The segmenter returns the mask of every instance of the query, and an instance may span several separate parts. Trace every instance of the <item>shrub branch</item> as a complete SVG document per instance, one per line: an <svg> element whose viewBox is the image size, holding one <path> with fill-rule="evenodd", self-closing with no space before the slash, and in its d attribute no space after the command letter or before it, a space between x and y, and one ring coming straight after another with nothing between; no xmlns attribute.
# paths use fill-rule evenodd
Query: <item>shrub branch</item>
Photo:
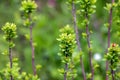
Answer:
<svg viewBox="0 0 120 80"><path fill-rule="evenodd" d="M64 76L64 80L67 80L67 73L68 67L68 63L66 61L65 66L65 71Z"/></svg>
<svg viewBox="0 0 120 80"><path fill-rule="evenodd" d="M73 18L74 28L76 36L77 46L78 46L78 50L81 51L80 41L79 40L79 34L78 29L76 23L76 11L75 7L74 0L72 0L72 12ZM86 78L84 66L82 56L80 56L80 65L82 68L82 73L84 80L86 80Z"/></svg>
<svg viewBox="0 0 120 80"><path fill-rule="evenodd" d="M32 50L32 66L34 74L35 75L36 75L36 71L35 64L35 56L33 43L32 32L32 26L30 26L30 43Z"/></svg>
<svg viewBox="0 0 120 80"><path fill-rule="evenodd" d="M91 74L91 80L93 80L94 74L94 70L92 62L92 54L91 49L90 38L90 34L88 26L88 23L86 23L86 30L87 38L87 42L89 50L88 54L89 52L89 59L91 71L92 76ZM87 12L85 16L86 20L88 20L88 16Z"/></svg>
<svg viewBox="0 0 120 80"><path fill-rule="evenodd" d="M110 42L111 34L110 34L112 22L112 14L113 10L111 6L111 8L109 13L109 17L108 24L109 22L108 29L108 49L110 46ZM107 76L108 68L109 64L107 60L106 62L106 80L108 80L108 74ZM112 0L112 4L113 6L114 1L115 0ZM108 51L107 50L107 52L108 52ZM113 74L113 73L112 72L112 74Z"/></svg>
<svg viewBox="0 0 120 80"><path fill-rule="evenodd" d="M9 56L10 66L11 70L12 68L12 64L13 66L12 59L12 48L11 48L9 44ZM10 80L13 80L13 76L11 74L10 76ZM11 39L10 38L8 42L9 42L10 45L11 42Z"/></svg>

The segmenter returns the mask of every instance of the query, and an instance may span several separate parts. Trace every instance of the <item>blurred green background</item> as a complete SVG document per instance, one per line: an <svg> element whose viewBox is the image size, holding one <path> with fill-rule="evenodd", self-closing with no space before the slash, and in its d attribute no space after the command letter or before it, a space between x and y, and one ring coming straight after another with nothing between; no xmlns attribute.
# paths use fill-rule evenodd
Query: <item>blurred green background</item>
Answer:
<svg viewBox="0 0 120 80"><path fill-rule="evenodd" d="M63 67L61 61L60 57L58 55L59 49L58 42L56 39L59 35L59 29L63 27L67 24L70 24L72 27L72 18L71 11L66 4L66 0L36 0L36 2L38 6L37 11L35 14L37 18L33 31L34 42L36 43L35 50L35 61L36 65L38 64L42 65L42 68L38 73L41 80L62 80L62 77L58 71L58 69ZM26 34L29 34L29 28L23 26L23 21L21 18L20 10L19 9L21 5L21 0L0 0L0 28L7 22L12 22L16 24L17 26L17 33L18 37L15 41L16 46L13 51L13 56L19 58L19 67L20 65L22 71L26 71L27 72L32 73L31 56L31 50L29 42L25 37ZM103 25L108 21L108 14L104 9L105 3L110 1L108 0L97 0L96 9L96 13L91 16L90 30L92 30L94 34L91 34L92 45L93 51L93 59L94 63L99 65L99 66L95 71L95 80L104 80L105 78L105 61L103 61L103 57L106 52L107 46L107 29L108 28ZM85 68L86 74L90 73L90 69L88 61L88 54L86 38L82 38L81 32L85 32L85 27L81 27L78 22L79 32L81 44L82 49L84 53L83 55ZM7 45L6 41L2 38L3 36L1 29L0 31L0 53L7 49ZM112 31L111 30L112 34L111 42L115 42L118 43L119 39L117 35L116 34L118 33L117 30L120 30L119 28L115 28L115 26L113 26ZM5 55L0 54L0 69L4 68L8 61L8 57L4 56ZM82 80L82 77L81 68L78 62L76 66L78 76L74 79L77 80ZM99 59L97 61L96 57L96 54ZM79 15L77 15L78 20L79 20Z"/></svg>

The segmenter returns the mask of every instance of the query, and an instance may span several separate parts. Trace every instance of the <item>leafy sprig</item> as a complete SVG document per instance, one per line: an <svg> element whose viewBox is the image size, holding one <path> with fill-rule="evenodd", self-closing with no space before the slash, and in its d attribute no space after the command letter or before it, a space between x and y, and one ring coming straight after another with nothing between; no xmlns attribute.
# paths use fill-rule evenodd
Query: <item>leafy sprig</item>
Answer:
<svg viewBox="0 0 120 80"><path fill-rule="evenodd" d="M22 11L24 16L27 17L29 17L29 13L30 15L32 13L36 10L37 6L34 0L25 0L23 1L22 1L20 10Z"/></svg>
<svg viewBox="0 0 120 80"><path fill-rule="evenodd" d="M120 61L119 62L120 52L120 48L118 44L113 43L113 45L112 43L109 49L108 47L108 52L105 56L105 59L109 61L110 64L109 64L111 71L107 73L109 73L109 75L113 76L111 77L112 79L113 80L116 78L117 78L116 73L116 71Z"/></svg>
<svg viewBox="0 0 120 80"><path fill-rule="evenodd" d="M64 80L68 80L66 79L73 77L74 73L75 75L75 71L74 68L73 70L74 66L71 62L72 62L72 55L74 51L76 42L75 39L75 35L73 29L68 25L64 27L65 28L60 29L60 34L58 39L56 40L58 40L60 44L59 43L60 51L59 55L61 56L62 60L62 61L65 65L64 71L63 69L59 69L59 72L62 74L64 74Z"/></svg>
<svg viewBox="0 0 120 80"><path fill-rule="evenodd" d="M21 3L21 5L20 10L22 14L25 19L24 21L24 25L28 27L29 26L32 24L33 24L35 17L32 16L32 13L36 11L37 5L34 0L23 0Z"/></svg>
<svg viewBox="0 0 120 80"><path fill-rule="evenodd" d="M113 62L111 63L113 64L110 64L110 68L114 70L116 70L117 67L119 62L120 52L120 46L119 48L118 44L113 43L110 47L109 49L108 47L108 52L105 57L110 63Z"/></svg>
<svg viewBox="0 0 120 80"><path fill-rule="evenodd" d="M34 75L38 74L37 73L35 65L35 55L34 46L33 39L32 35L33 27L34 20L32 19L34 19L32 15L31 14L36 10L37 6L37 5L34 0L25 0L21 2L21 8L20 8L22 12L24 17L25 17L24 25L28 27L29 27L30 31L30 42L32 57L32 67ZM28 35L28 37L29 37L29 36Z"/></svg>
<svg viewBox="0 0 120 80"><path fill-rule="evenodd" d="M74 50L76 42L75 39L75 35L73 29L72 31L72 27L71 29L69 25L68 25L66 26L62 29L61 28L60 32L61 33L58 39L57 40L61 43L59 44L60 50L60 54L64 57L70 57L68 58L72 57L72 54Z"/></svg>
<svg viewBox="0 0 120 80"><path fill-rule="evenodd" d="M12 39L17 37L16 33L16 29L17 29L15 24L14 23L10 23L8 22L2 27L2 31L3 31L5 35L4 36L5 40L9 41L10 40L14 40Z"/></svg>

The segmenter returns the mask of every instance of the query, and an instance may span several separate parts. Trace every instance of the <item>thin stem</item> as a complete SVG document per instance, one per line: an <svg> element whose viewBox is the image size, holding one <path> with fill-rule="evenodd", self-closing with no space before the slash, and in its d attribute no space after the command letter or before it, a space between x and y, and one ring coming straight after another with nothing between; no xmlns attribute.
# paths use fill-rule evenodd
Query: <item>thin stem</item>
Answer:
<svg viewBox="0 0 120 80"><path fill-rule="evenodd" d="M114 74L114 70L113 69L111 70L112 76L112 80L115 80Z"/></svg>
<svg viewBox="0 0 120 80"><path fill-rule="evenodd" d="M115 80L115 76L114 78L115 73L113 69L111 68L112 80ZM111 67L113 65L113 61L111 59Z"/></svg>
<svg viewBox="0 0 120 80"><path fill-rule="evenodd" d="M91 71L92 77L91 75L91 80L95 79L94 78L94 70L92 62L92 53L90 49L91 49L90 39L90 35L88 25L88 23L86 23L86 30L87 38L87 42L89 50L88 54L89 52L89 60ZM86 10L86 14L85 17L88 21L88 15Z"/></svg>
<svg viewBox="0 0 120 80"><path fill-rule="evenodd" d="M32 67L34 75L36 75L36 71L35 62L35 54L34 50L33 39L32 34L33 24L31 24L30 27L30 44L32 51ZM31 23L30 13L29 15L29 20Z"/></svg>
<svg viewBox="0 0 120 80"><path fill-rule="evenodd" d="M110 34L112 22L112 11L113 13L112 6L109 13L109 17L108 24L109 22L108 31L108 49L110 46L110 42L111 34ZM106 80L108 80L108 74L107 76L108 68L109 64L107 60L106 62ZM112 0L112 5L114 2L114 0ZM108 51L107 50L107 52L108 52ZM107 53L106 52L106 54L107 54Z"/></svg>
<svg viewBox="0 0 120 80"><path fill-rule="evenodd" d="M34 74L35 75L36 75L36 71L35 64L35 56L33 43L32 32L32 28L33 26L31 24L30 29L30 43L32 50L32 66Z"/></svg>
<svg viewBox="0 0 120 80"><path fill-rule="evenodd" d="M66 61L65 66L65 70L64 68L65 71L64 76L64 80L67 80L67 73L68 67L68 63Z"/></svg>
<svg viewBox="0 0 120 80"><path fill-rule="evenodd" d="M80 41L79 40L79 35L77 26L76 21L76 11L75 7L74 0L72 0L72 12L73 18L74 28L76 35L76 39L79 52L80 51L81 51ZM80 65L82 68L82 73L84 80L86 80L86 76L83 62L82 56L80 56Z"/></svg>
<svg viewBox="0 0 120 80"><path fill-rule="evenodd" d="M10 45L9 46L9 55L10 67L12 70L12 63L13 65L12 60L12 47L11 49ZM10 78L10 80L13 80L13 77L11 73ZM12 43L11 42L11 40L9 40L9 44Z"/></svg>

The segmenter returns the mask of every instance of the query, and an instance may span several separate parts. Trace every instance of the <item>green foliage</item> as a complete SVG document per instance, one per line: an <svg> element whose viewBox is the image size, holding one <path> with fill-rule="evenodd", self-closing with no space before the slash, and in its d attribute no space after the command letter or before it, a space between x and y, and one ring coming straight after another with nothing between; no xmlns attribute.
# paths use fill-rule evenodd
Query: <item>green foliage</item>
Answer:
<svg viewBox="0 0 120 80"><path fill-rule="evenodd" d="M119 48L118 44L113 43L109 49L108 48L108 52L106 56L105 57L111 64L110 63L110 68L114 70L116 70L117 67L119 63L120 52L119 54L120 50L120 46Z"/></svg>
<svg viewBox="0 0 120 80"><path fill-rule="evenodd" d="M34 19L32 15L31 14L36 10L37 6L34 0L23 0L21 3L21 8L20 9L22 13L23 17L25 17L24 25L26 26L30 26L34 21Z"/></svg>
<svg viewBox="0 0 120 80"><path fill-rule="evenodd" d="M6 67L1 70L0 71L0 80L10 80L11 75L12 76L14 80L40 80L36 74L34 77L34 75L26 73L27 72L20 72L20 67L18 65L18 61L17 63L18 59L16 58L12 59L11 57L12 61L13 62L9 62L6 66ZM13 23L6 23L2 28L3 31L5 35L4 36L5 40L7 40L9 44L8 43L9 47L7 48L12 48L16 45L13 43L13 39L16 38L16 25ZM8 52L6 51L5 50L3 54L5 55L8 55ZM41 66L39 65L37 65L37 69L40 70ZM9 53L9 55L12 55L12 53ZM12 67L9 65L12 64Z"/></svg>
<svg viewBox="0 0 120 80"><path fill-rule="evenodd" d="M62 56L67 58L68 57L72 57L72 54L74 50L76 41L75 40L75 35L73 29L69 27L71 26L68 25L66 26L62 29L60 31L60 35L58 39L56 40L58 40L60 44L59 45L60 49L60 53Z"/></svg>
<svg viewBox="0 0 120 80"><path fill-rule="evenodd" d="M108 48L108 52L105 56L105 59L109 61L109 65L111 70L111 71L108 71L108 73L107 73L111 79L111 75L116 74L114 76L115 80L117 80L117 78L120 78L120 75L117 74L120 72L117 72L117 69L119 65L120 61L119 62L120 52L120 48L118 44L113 43L113 45L112 43L110 48ZM112 71L111 73L112 69L114 72L114 74Z"/></svg>
<svg viewBox="0 0 120 80"><path fill-rule="evenodd" d="M58 69L58 72L61 73L59 74L63 76L65 73L66 71L67 75L67 78L68 80L73 78L74 76L74 79L77 75L77 70L76 70L74 65L76 65L70 62L68 62L68 70L62 69L64 68Z"/></svg>
<svg viewBox="0 0 120 80"><path fill-rule="evenodd" d="M23 0L21 4L22 5L20 9L22 11L23 11L24 14L27 18L28 16L28 15L32 13L34 11L36 11L34 10L38 7L37 6L34 0Z"/></svg>
<svg viewBox="0 0 120 80"><path fill-rule="evenodd" d="M36 70L39 71L41 71L39 70L43 67L42 66L38 64L37 66L36 64Z"/></svg>
<svg viewBox="0 0 120 80"><path fill-rule="evenodd" d="M116 24L116 26L120 26L120 9L119 11L120 7L120 0L118 0L115 4L114 2L115 8L114 6L115 16L113 18L114 24Z"/></svg>
<svg viewBox="0 0 120 80"><path fill-rule="evenodd" d="M85 27L85 25L90 23L90 20L89 22L91 15L94 15L92 14L96 12L96 0L76 0L75 2L78 7L77 8L76 13L81 17L77 18L77 20L78 18L77 23L81 25L81 27Z"/></svg>
<svg viewBox="0 0 120 80"><path fill-rule="evenodd" d="M1 73L0 77L3 79L5 79L9 80L9 79L12 74L14 79L19 79L20 78L18 73L19 73L20 68L19 68L17 63L15 63L17 62L13 63L13 68L10 68L10 63L8 63L4 69L2 69L0 73Z"/></svg>
<svg viewBox="0 0 120 80"><path fill-rule="evenodd" d="M14 60L13 64L13 68L10 68L9 64L11 63L8 63L5 68L3 68L0 72L0 80L9 80L11 75L13 76L14 80L40 80L37 75L35 76L31 74L29 74L25 72L19 72L21 71L19 66L16 60L15 62Z"/></svg>
<svg viewBox="0 0 120 80"><path fill-rule="evenodd" d="M77 68L76 70L75 65L74 61L70 63L69 65L69 69L68 73L69 71L68 78L72 79L70 78L74 77L73 78L77 77ZM73 65L73 63L74 63L74 64Z"/></svg>
<svg viewBox="0 0 120 80"><path fill-rule="evenodd" d="M62 80L58 74L57 68L62 66L59 58L56 53L58 52L58 41L57 43L56 38L58 35L58 31L59 27L68 24L72 25L72 22L71 11L68 11L68 9L65 3L66 1L68 2L69 1L69 7L70 9L72 4L72 0L60 0L56 0L55 7L49 7L49 5L48 1L53 1L51 0L35 0L38 5L38 9L36 14L35 15L38 19L35 26L33 31L34 41L37 42L37 46L35 46L35 50L36 54L35 55L36 61L35 59L36 64L42 63L41 64L43 65L42 70L43 71L38 71L39 75L41 78L41 80ZM89 23L94 32L91 36L92 42L93 40L92 49L93 55L97 53L101 55L101 57L103 57L106 50L107 41L107 28L109 25L107 22L105 25L106 27L103 26L104 20L108 21L108 16L110 7L113 6L113 20L111 32L111 42L114 42L119 43L120 41L120 29L119 25L120 15L119 17L120 9L119 11L120 0L116 0L115 4L111 5L112 4L108 4L109 0L97 0L96 5L96 11L95 15L91 15L87 21L85 18L85 14L84 16L81 8L80 10L81 2L82 0L73 0L78 13L77 18L78 19L77 23L81 23L80 24L76 26L80 27L79 32L81 46L84 52L82 56L84 61L85 71L89 73L88 74L87 77L90 78L91 77L90 68L88 61L89 60L88 55L87 53L88 49L86 45L86 40L82 38L82 35L85 39L87 35L83 32L86 30L83 30L85 23ZM24 36L22 35L28 33L28 28L22 27L22 23L18 9L20 5L19 3L22 1L26 1L27 2L29 0L8 0L10 1L5 0L1 0L0 3L0 25L3 25L6 21L15 22L18 27L17 28L18 32L17 34L19 37L15 40L17 44L17 45L13 50L13 57L14 57L18 56L20 60L19 61L20 65L17 67L19 67L20 71L19 75L27 76L25 78L29 80L33 79L28 78L31 74L28 73L32 73L30 60L31 62L31 54L29 54L31 49L26 41ZM96 70L95 71L94 80L104 80L105 78L105 62L104 62L100 60L95 62L101 66ZM77 64L78 65L73 68L76 68L77 72L77 77L73 80L78 80L82 79L82 75L81 73L82 71L79 64L79 55L76 55L75 60L73 59L74 64L72 64L73 66ZM3 55L0 55L0 63L1 63L0 67L0 71L1 71L6 68L7 70L7 65L5 68L5 64L8 63L8 57L4 55L8 55L8 50L4 51ZM27 11L25 12L21 7L22 17L23 15L25 20L24 23L27 27L28 26L34 21L32 19L32 22L29 21ZM0 39L0 44L1 44L0 48L0 52L1 52L7 48L8 46L5 41L1 38ZM117 67L116 74L119 78L115 80L120 80L120 78L119 67ZM107 13L105 12L103 8L106 3L107 9ZM35 10L35 6L34 9L30 14L29 12L31 18L33 18L32 12L33 14ZM29 35L25 35L29 41ZM0 78L0 80L4 80L6 78ZM36 66L37 69L41 68L39 67L41 66ZM64 69L60 70L64 73ZM0 37L4 36L1 33ZM90 1L90 0L83 0L86 1ZM26 72L21 72L21 70L24 71ZM77 51L74 52L77 54ZM19 80L18 77L17 80ZM68 70L71 71L70 69ZM70 64L69 67L70 68Z"/></svg>
<svg viewBox="0 0 120 80"><path fill-rule="evenodd" d="M92 74L90 73L87 74L87 79L91 79Z"/></svg>
<svg viewBox="0 0 120 80"><path fill-rule="evenodd" d="M4 36L5 40L7 40L8 41L14 39L12 38L16 38L16 29L17 29L15 24L13 23L9 23L7 22L2 28L3 31L5 35Z"/></svg>
<svg viewBox="0 0 120 80"><path fill-rule="evenodd" d="M82 33L82 37L85 38L87 37L87 34L86 33Z"/></svg>
<svg viewBox="0 0 120 80"><path fill-rule="evenodd" d="M89 16L95 12L96 7L95 3L96 5L96 0L79 0L79 2L78 2L80 6L79 8L80 12L80 14L84 15L88 14Z"/></svg>
<svg viewBox="0 0 120 80"><path fill-rule="evenodd" d="M106 3L106 6L103 8L109 12L111 8L112 7L113 7L111 3Z"/></svg>
<svg viewBox="0 0 120 80"><path fill-rule="evenodd" d="M58 39L56 40L58 40L60 44L59 43L60 51L59 56L60 54L62 58L62 62L66 64L67 65L68 65L67 71L65 68L65 70L61 69L59 69L59 72L62 74L67 74L67 79L74 77L72 76L76 76L75 72L76 74L76 69L74 69L74 66L72 60L72 55L74 51L76 42L75 40L75 36L73 28L72 28L68 25L64 27L65 28L60 29L60 34Z"/></svg>

